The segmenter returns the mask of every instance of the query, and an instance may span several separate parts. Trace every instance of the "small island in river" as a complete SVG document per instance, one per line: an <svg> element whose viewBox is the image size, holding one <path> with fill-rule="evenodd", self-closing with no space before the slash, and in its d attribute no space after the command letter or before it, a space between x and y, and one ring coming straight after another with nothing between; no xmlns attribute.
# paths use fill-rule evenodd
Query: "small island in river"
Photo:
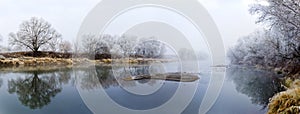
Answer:
<svg viewBox="0 0 300 114"><path fill-rule="evenodd" d="M199 79L198 75L200 74L198 73L187 73L176 72L172 73L157 74L149 75L141 75L133 76L129 76L123 79L126 81L139 80L149 79L162 80L172 81L181 82L193 82Z"/></svg>

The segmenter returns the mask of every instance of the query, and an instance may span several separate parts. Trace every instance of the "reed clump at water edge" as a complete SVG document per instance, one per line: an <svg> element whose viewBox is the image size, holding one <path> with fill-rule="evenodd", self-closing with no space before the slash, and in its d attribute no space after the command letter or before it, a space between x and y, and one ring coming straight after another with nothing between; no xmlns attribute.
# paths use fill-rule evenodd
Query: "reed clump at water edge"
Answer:
<svg viewBox="0 0 300 114"><path fill-rule="evenodd" d="M268 105L268 114L299 114L300 112L300 80L298 79L294 80L294 81L287 79L285 83L286 87L287 85L287 90L279 93L274 96L270 99L270 103Z"/></svg>

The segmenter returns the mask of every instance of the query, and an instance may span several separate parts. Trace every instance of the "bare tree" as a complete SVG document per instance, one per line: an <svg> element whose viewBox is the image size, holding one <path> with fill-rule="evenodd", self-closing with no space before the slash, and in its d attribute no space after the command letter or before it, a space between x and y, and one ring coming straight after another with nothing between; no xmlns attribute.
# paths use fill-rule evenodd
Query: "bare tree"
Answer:
<svg viewBox="0 0 300 114"><path fill-rule="evenodd" d="M87 35L83 35L82 38L82 48L84 49L81 49L88 53L92 55L94 55L96 46L97 38L97 36L96 35L86 34Z"/></svg>
<svg viewBox="0 0 300 114"><path fill-rule="evenodd" d="M59 47L60 51L66 53L72 50L72 44L68 41L62 41L59 45Z"/></svg>
<svg viewBox="0 0 300 114"><path fill-rule="evenodd" d="M9 41L10 45L15 46L24 47L30 49L34 54L34 56L37 56L37 54L40 48L49 46L51 47L52 42L58 40L60 37L61 39L61 34L57 32L54 28L52 28L51 24L41 18L39 19L35 17L32 17L30 20L26 21L25 21L21 24L18 32L16 33L10 33L9 36Z"/></svg>

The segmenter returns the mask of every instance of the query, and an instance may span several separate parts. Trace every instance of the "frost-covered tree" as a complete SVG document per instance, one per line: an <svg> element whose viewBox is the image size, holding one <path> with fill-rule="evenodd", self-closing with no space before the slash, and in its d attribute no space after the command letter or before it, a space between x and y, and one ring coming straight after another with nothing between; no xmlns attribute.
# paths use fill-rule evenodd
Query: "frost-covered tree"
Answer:
<svg viewBox="0 0 300 114"><path fill-rule="evenodd" d="M83 35L82 40L82 50L90 55L101 55L107 57L112 57L110 56L117 57L138 57L153 58L157 58L162 56L162 55L165 51L165 45L154 38L148 38L138 40L138 37L134 36L126 35L119 36L105 35L95 36L97 35Z"/></svg>
<svg viewBox="0 0 300 114"><path fill-rule="evenodd" d="M137 38L136 36L122 35L119 39L118 37L117 44L120 48L121 50L121 54L125 57L129 57L129 56L134 54L134 49L136 46L138 42L137 43Z"/></svg>
<svg viewBox="0 0 300 114"><path fill-rule="evenodd" d="M41 18L32 17L30 20L26 21L25 21L21 24L18 32L16 33L10 33L9 36L9 44L13 46L24 47L31 50L34 54L35 57L40 48L45 47L53 47L55 41L57 41L60 37L61 39L61 34L56 31L51 25L51 24Z"/></svg>
<svg viewBox="0 0 300 114"><path fill-rule="evenodd" d="M250 35L244 38L244 42L248 44L244 44L243 50L247 51L246 52L246 54L243 59L243 63L251 65L264 65L266 56L264 55L267 54L267 53L264 48L265 48L265 33L263 33L255 32Z"/></svg>
<svg viewBox="0 0 300 114"><path fill-rule="evenodd" d="M107 34L103 34L105 35L101 35L99 39L99 41L105 43L106 45L104 46L107 46L110 50L117 42L118 36L114 36Z"/></svg>
<svg viewBox="0 0 300 114"><path fill-rule="evenodd" d="M4 49L4 47L0 46L0 51L1 53ZM0 42L2 42L3 38L1 34L0 35Z"/></svg>
<svg viewBox="0 0 300 114"><path fill-rule="evenodd" d="M97 36L95 35L89 34L85 34L87 35L83 35L82 38L83 38L82 41L82 50L87 53L91 56L91 55L95 55L96 51L97 40Z"/></svg>
<svg viewBox="0 0 300 114"><path fill-rule="evenodd" d="M242 63L244 59L244 58L247 54L244 44L246 44L243 38L240 38L237 42L237 44L233 47L228 49L230 50L227 53L227 55L230 59L232 64L242 64Z"/></svg>
<svg viewBox="0 0 300 114"><path fill-rule="evenodd" d="M72 50L72 44L68 41L62 41L59 45L59 47L60 51L66 53Z"/></svg>
<svg viewBox="0 0 300 114"><path fill-rule="evenodd" d="M82 38L82 50L87 53L90 58L97 59L101 58L102 55L106 57L110 56L110 50L113 46L114 44L114 40L112 36L106 35L97 36L95 35L89 34L87 35L83 35Z"/></svg>
<svg viewBox="0 0 300 114"><path fill-rule="evenodd" d="M114 45L115 45L117 41L115 40L117 40L117 36L108 35L106 34L107 35L102 35L98 38L96 48L96 53L99 54L110 54L110 51Z"/></svg>
<svg viewBox="0 0 300 114"><path fill-rule="evenodd" d="M84 52L83 51L81 47L81 46L78 41L74 41L76 42L73 42L73 52L72 56L75 58L76 58L80 57L80 53Z"/></svg>
<svg viewBox="0 0 300 114"><path fill-rule="evenodd" d="M59 51L60 47L61 42L62 44L62 39L60 38L56 38L58 39L54 39L50 41L49 42L48 46L44 46L42 49L46 51L53 51L54 52Z"/></svg>
<svg viewBox="0 0 300 114"><path fill-rule="evenodd" d="M271 27L275 27L284 33L286 36L287 37L299 39L300 32L300 1L298 0L266 0L268 3L268 5L257 4L253 5L250 11L253 14L258 14L259 16L257 23L265 23L269 25Z"/></svg>
<svg viewBox="0 0 300 114"><path fill-rule="evenodd" d="M257 14L259 17L257 21L258 23L262 23L267 24L271 31L272 31L276 32L277 36L279 33L281 38L280 40L281 48L285 51L282 51L279 53L281 57L290 60L299 60L300 56L300 1L298 0L266 0L268 3L268 5L257 4L253 5L250 11L253 14Z"/></svg>
<svg viewBox="0 0 300 114"><path fill-rule="evenodd" d="M231 63L236 64L258 65L262 65L262 66L266 65L269 61L269 60L273 60L273 56L276 51L274 48L269 45L268 41L272 41L274 39L270 39L269 35L267 31L257 31L245 37L239 39L236 45L228 51L228 57L230 57L231 61Z"/></svg>
<svg viewBox="0 0 300 114"><path fill-rule="evenodd" d="M124 35L120 37L117 42L117 45L121 48L123 56L127 57L132 56L139 57L152 58L156 58L161 57L165 50L165 45L161 42L156 39L157 38L152 37L148 38L144 38L138 39L138 37L134 36L126 35Z"/></svg>
<svg viewBox="0 0 300 114"><path fill-rule="evenodd" d="M262 31L258 31L240 39L236 45L228 51L228 55L231 59L231 63L236 64L258 65L276 67L293 66L295 70L300 64L300 0L266 0L267 4L256 4L251 7L250 12L251 13L259 16L257 23L261 23L266 25L267 29Z"/></svg>
<svg viewBox="0 0 300 114"><path fill-rule="evenodd" d="M162 56L165 51L165 45L161 42L157 40L153 37L145 39L140 39L136 47L135 48L135 55L138 56L148 58L157 58L162 57Z"/></svg>
<svg viewBox="0 0 300 114"><path fill-rule="evenodd" d="M236 45L228 50L227 54L230 59L232 64L239 64L254 65L252 66L258 65L262 66L281 67L285 65L286 65L286 59L281 56L286 50L285 51L286 48L282 42L282 37L278 34L271 31L264 30L264 31L260 30L253 33L245 37L239 39Z"/></svg>
<svg viewBox="0 0 300 114"><path fill-rule="evenodd" d="M194 50L185 48L180 48L182 49L179 49L178 53L181 59L181 60L188 61L186 60L195 61L196 59L196 54Z"/></svg>

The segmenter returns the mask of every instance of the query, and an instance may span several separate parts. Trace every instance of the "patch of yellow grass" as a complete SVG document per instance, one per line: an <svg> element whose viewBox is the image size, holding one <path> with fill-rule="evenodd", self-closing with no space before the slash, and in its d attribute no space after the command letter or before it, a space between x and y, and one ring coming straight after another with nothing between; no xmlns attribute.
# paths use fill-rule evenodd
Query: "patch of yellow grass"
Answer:
<svg viewBox="0 0 300 114"><path fill-rule="evenodd" d="M300 80L298 79L296 79L296 81L295 79L290 87L291 88L296 88L300 87Z"/></svg>
<svg viewBox="0 0 300 114"><path fill-rule="evenodd" d="M291 89L295 88L300 87L300 80L298 79L292 80L291 78L287 78L286 80L285 78L284 85L285 86L290 89Z"/></svg>
<svg viewBox="0 0 300 114"><path fill-rule="evenodd" d="M271 100L268 106L268 114L299 114L300 112L300 87L297 87L297 88L286 90L288 91L281 92L275 95ZM299 81L295 82L298 83L298 82Z"/></svg>

